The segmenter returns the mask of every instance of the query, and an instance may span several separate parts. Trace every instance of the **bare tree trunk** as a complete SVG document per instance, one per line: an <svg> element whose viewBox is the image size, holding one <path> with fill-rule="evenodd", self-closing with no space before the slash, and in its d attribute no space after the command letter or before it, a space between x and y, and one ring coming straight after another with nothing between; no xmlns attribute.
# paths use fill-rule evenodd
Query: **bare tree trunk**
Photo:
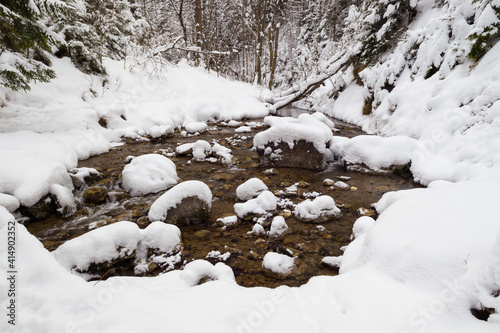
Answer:
<svg viewBox="0 0 500 333"><path fill-rule="evenodd" d="M269 26L268 31L268 40L270 57L270 68L269 89L272 90L272 88L274 81L275 72L277 64L278 48L279 30L280 30L279 26L275 27L274 30L274 37L272 34L272 28L274 25L274 17L271 25Z"/></svg>

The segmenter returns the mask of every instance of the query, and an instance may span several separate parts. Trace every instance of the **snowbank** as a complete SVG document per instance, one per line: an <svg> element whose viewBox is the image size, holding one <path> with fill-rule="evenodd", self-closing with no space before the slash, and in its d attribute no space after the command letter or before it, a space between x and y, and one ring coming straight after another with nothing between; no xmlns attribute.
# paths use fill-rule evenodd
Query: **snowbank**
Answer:
<svg viewBox="0 0 500 333"><path fill-rule="evenodd" d="M166 189L176 184L178 180L175 164L165 156L157 154L148 154L133 158L131 162L124 167L122 174L122 184L125 190L127 190L132 196L139 196L151 193L155 193Z"/></svg>

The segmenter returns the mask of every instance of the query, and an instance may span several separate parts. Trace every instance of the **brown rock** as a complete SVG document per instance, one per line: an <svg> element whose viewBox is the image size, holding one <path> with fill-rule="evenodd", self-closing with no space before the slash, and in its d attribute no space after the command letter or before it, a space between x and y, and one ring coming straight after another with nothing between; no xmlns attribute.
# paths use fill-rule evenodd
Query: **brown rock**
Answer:
<svg viewBox="0 0 500 333"><path fill-rule="evenodd" d="M93 186L95 187L90 187L83 193L83 197L87 203L97 204L101 204L106 202L106 199L108 195L108 191L105 187L97 186Z"/></svg>
<svg viewBox="0 0 500 333"><path fill-rule="evenodd" d="M280 142L276 144L273 142L267 144L263 149L257 148L257 152L260 158L260 164L265 167L292 167L319 170L323 170L326 166L326 159L324 154L320 153L312 143L304 140L295 141L292 149L289 144L285 142ZM265 153L270 151L270 153Z"/></svg>

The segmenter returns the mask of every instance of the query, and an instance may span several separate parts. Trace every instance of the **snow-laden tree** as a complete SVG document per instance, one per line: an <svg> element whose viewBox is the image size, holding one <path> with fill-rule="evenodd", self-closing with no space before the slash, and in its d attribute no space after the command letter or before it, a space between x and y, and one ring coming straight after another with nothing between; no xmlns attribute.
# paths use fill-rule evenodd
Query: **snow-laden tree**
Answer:
<svg viewBox="0 0 500 333"><path fill-rule="evenodd" d="M53 47L60 42L58 36L43 23L49 18L60 19L72 14L73 8L64 2L57 0L0 0L0 84L15 90L30 90L30 82L37 81L46 82L55 77L54 71L50 69L50 61L45 52L51 52Z"/></svg>

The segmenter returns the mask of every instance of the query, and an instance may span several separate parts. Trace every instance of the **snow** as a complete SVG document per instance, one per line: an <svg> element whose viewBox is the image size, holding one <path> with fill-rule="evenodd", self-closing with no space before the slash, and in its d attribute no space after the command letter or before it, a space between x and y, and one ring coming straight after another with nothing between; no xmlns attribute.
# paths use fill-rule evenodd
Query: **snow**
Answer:
<svg viewBox="0 0 500 333"><path fill-rule="evenodd" d="M237 133L247 133L252 131L252 128L249 126L241 126L239 127L234 130L236 134Z"/></svg>
<svg viewBox="0 0 500 333"><path fill-rule="evenodd" d="M263 235L265 234L265 230L263 226L261 224L257 223L256 222L252 228L252 230L253 231L249 232L257 236Z"/></svg>
<svg viewBox="0 0 500 333"><path fill-rule="evenodd" d="M134 196L139 196L151 193L155 193L166 189L176 184L178 180L175 164L171 160L164 156L159 154L147 154L133 158L131 162L124 167L122 174L122 187Z"/></svg>
<svg viewBox="0 0 500 333"><path fill-rule="evenodd" d="M281 254L273 252L267 252L263 259L262 267L271 271L275 273L281 274L285 274L291 271L294 265L294 258Z"/></svg>
<svg viewBox="0 0 500 333"><path fill-rule="evenodd" d="M0 165L0 192L15 196L24 206L31 206L48 193L52 184L58 184L73 189L67 170L77 167L77 161L107 151L124 137L136 139L144 135L158 137L172 132L175 127L203 123L213 119L236 120L248 117L263 117L268 115L268 110L257 98L261 91L250 85L226 80L197 68L192 68L183 63L171 67L164 73L166 80L153 78L137 69L123 68L123 62L102 59L109 75L106 84L102 84L101 77L83 74L74 67L68 58L59 59L51 56L52 68L57 74L57 78L48 83L33 84L30 94L1 89L1 96L7 96L6 105L1 108L0 139L0 159L9 163ZM107 129L97 123L101 118L107 121Z"/></svg>
<svg viewBox="0 0 500 333"><path fill-rule="evenodd" d="M185 181L173 187L163 194L151 205L148 215L148 217L151 222L158 221L165 221L168 215L168 210L176 207L181 203L183 199L190 197L196 197L206 203L210 208L212 204L212 193L209 187L203 182L195 180L188 180L190 181Z"/></svg>
<svg viewBox="0 0 500 333"><path fill-rule="evenodd" d="M435 7L434 1L410 1L418 14L394 48L359 74L364 86L355 83L352 65L327 81L304 102L322 112L359 125L367 132L385 137L362 136L357 139L331 139L333 126L317 115L305 115L296 120L267 117L266 124L272 127L254 141L256 147L281 140L290 143L302 137L325 151L330 148L348 163L362 163L374 169L409 163L415 180L429 187L386 194L375 206L380 215L376 221L365 216L357 220L353 228L354 239L339 257L325 257L326 261L340 265L339 277L318 276L299 288L246 288L238 286L229 265L198 260L186 264L185 268L151 278L117 277L91 284L69 270L75 266L83 269L93 262L136 252L143 243L175 249L180 232L174 227L154 222L144 231L131 222L120 222L91 231L64 244L52 254L22 225L17 224L17 296L19 332L135 332L140 331L285 332L498 332L500 328L499 298L491 295L499 289L500 229L496 207L499 196L500 130L499 114L500 44L496 43L476 64L466 57L474 42L469 37L498 22L493 11L498 1L491 3L451 0ZM256 98L259 88L225 80L182 63L165 71L166 80L150 78L136 69L123 69L123 62L103 60L110 75L105 87L99 77L81 74L68 59L51 59L58 78L49 83L34 84L30 94L0 89L5 105L0 110L0 161L0 190L0 238L6 241L8 228L15 220L9 212L19 204L30 206L50 192L71 208L73 184L68 172L77 166L77 161L107 151L125 137L137 139L144 135L161 136L186 126L221 119L236 128L239 119L268 116L268 109ZM170 207L191 191L212 203L207 187L184 182L166 192L156 206ZM235 205L237 216L250 212L268 214L277 198L266 190L257 197ZM267 253L262 264L282 273L294 266L293 258L276 253ZM332 200L321 197L298 204L296 212L317 217L323 206L332 208ZM497 309L487 322L474 319L469 310L480 305ZM363 104L367 97L373 97L372 114L363 116ZM372 11L362 19L373 23L377 15ZM264 228L259 223L253 226L254 234L262 234ZM428 79L424 77L433 65L438 71ZM0 290L8 290L7 279L1 278ZM7 247L1 246L0 257L8 258ZM8 272L6 259L1 261L0 271ZM98 125L98 119L107 119L107 129ZM398 11L388 4L385 16ZM8 331L8 324L1 320L0 331ZM350 18L355 20L357 8L350 8ZM327 98L340 86L336 100ZM78 171L80 181L91 174ZM8 299L2 297L0 304L5 309ZM395 85L389 92L386 84Z"/></svg>
<svg viewBox="0 0 500 333"><path fill-rule="evenodd" d="M375 171L380 171L384 168L388 168L391 166L402 166L410 163L413 155L419 151L419 144L417 140L404 136L381 137L379 136L360 135L350 139L342 137L333 137L330 143L330 148L333 154L345 163L349 165L363 164Z"/></svg>
<svg viewBox="0 0 500 333"><path fill-rule="evenodd" d="M0 193L0 206L2 206L10 212L12 213L13 212L19 208L20 204L19 200L14 197L14 196L2 193Z"/></svg>
<svg viewBox="0 0 500 333"><path fill-rule="evenodd" d="M247 201L256 197L263 192L268 190L268 188L263 181L258 178L252 178L239 185L236 189L236 194L238 198L243 201Z"/></svg>
<svg viewBox="0 0 500 333"><path fill-rule="evenodd" d="M304 113L295 118L269 116L264 119L264 122L271 127L267 130L256 134L254 138L254 146L260 149L264 149L265 145L272 142L275 143L283 142L288 144L292 149L295 142L302 140L312 143L320 153L326 153L326 144L332 139L332 130L327 124L308 114Z"/></svg>
<svg viewBox="0 0 500 333"><path fill-rule="evenodd" d="M54 256L60 264L69 271L76 269L83 271L87 270L92 263L98 264L108 262L115 259L133 254L136 250L141 237L139 227L134 222L123 222L116 223L93 230L83 235L66 242L53 252Z"/></svg>
<svg viewBox="0 0 500 333"><path fill-rule="evenodd" d="M252 328L256 318L261 318L259 331L317 332L339 330L346 332L396 332L407 331L444 332L498 332L499 324L495 314L489 322L480 321L470 315L470 308L479 304L498 307L498 299L491 296L491 290L498 288L500 232L495 209L500 181L475 181L445 184L417 192L395 201L382 213L374 224L348 246L341 259L341 275L333 277L323 276L313 278L300 288L246 288L236 285L231 268L221 263L214 265L202 260L193 261L180 270L172 271L153 278L131 277L112 277L105 281L87 283L61 266L42 244L21 225L17 224L18 245L18 288L23 291L16 296L22 318L17 325L20 331L63 331L68 327L77 327L85 331L113 332L118 329L125 332L163 328L167 320L171 330L210 331L228 332ZM119 239L133 247L140 233L132 223L120 222L95 231L117 228L112 234L98 238L113 256L117 250L109 245ZM294 264L293 258L276 253L267 253L263 262L269 268L278 272L287 272ZM0 236L5 240L8 221L14 221L13 216L0 206ZM75 258L81 253L95 254L86 243L84 248L73 249ZM0 256L7 257L7 247L0 247ZM7 279L1 279L0 288L7 290ZM0 329L7 331L6 321L1 321ZM5 270L6 261L0 261L0 267ZM187 307L189 311L179 311Z"/></svg>
<svg viewBox="0 0 500 333"><path fill-rule="evenodd" d="M313 200L308 199L296 205L294 213L299 218L313 221L318 219L322 217L338 217L341 213L339 208L335 204L335 202L333 198L327 195L322 195L317 197Z"/></svg>
<svg viewBox="0 0 500 333"><path fill-rule="evenodd" d="M279 237L285 233L288 229L288 225L286 224L285 219L281 216L278 216L274 217L270 227L269 236L272 237Z"/></svg>
<svg viewBox="0 0 500 333"><path fill-rule="evenodd" d="M375 221L372 217L366 216L362 216L356 220L353 226L353 234L354 238L358 238L362 235L364 234L374 225Z"/></svg>
<svg viewBox="0 0 500 333"><path fill-rule="evenodd" d="M272 211L276 210L277 204L277 199L274 194L269 191L264 191L255 198L247 201L243 203L237 203L234 205L234 209L239 218L244 218L246 215L251 214L264 215Z"/></svg>
<svg viewBox="0 0 500 333"><path fill-rule="evenodd" d="M208 125L204 122L192 122L185 125L185 128L188 133L201 133L207 130Z"/></svg>
<svg viewBox="0 0 500 333"><path fill-rule="evenodd" d="M230 226L234 225L238 223L238 216L236 215L230 215L232 216L227 216L223 218L219 218L218 217L217 222L219 222L226 226Z"/></svg>

